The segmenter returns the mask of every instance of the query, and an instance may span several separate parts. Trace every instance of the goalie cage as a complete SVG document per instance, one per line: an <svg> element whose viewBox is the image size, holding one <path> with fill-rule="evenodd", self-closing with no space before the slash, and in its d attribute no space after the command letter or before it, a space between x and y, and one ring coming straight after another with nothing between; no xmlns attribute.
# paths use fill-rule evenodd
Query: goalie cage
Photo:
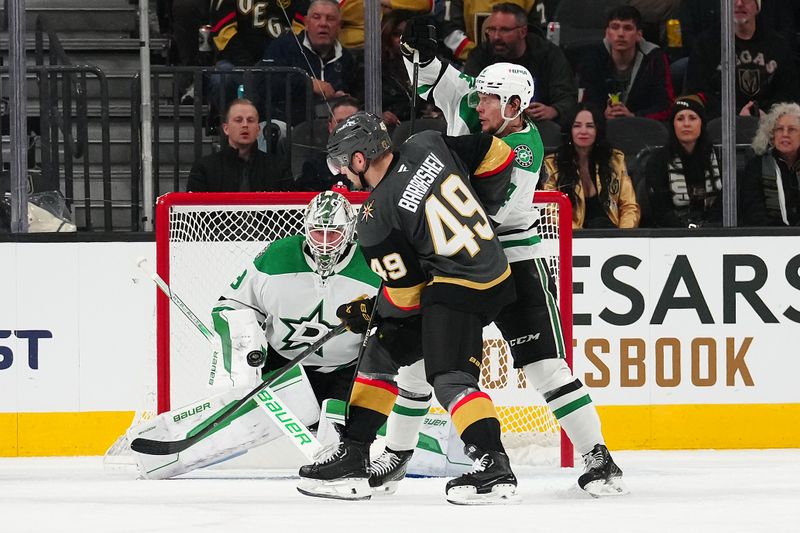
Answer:
<svg viewBox="0 0 800 533"><path fill-rule="evenodd" d="M207 324L211 324L210 311L225 286L239 273L273 240L303 232L303 209L317 193L170 193L158 198L156 217L157 272L198 316ZM480 386L493 397L502 426L503 441L514 464L531 464L555 461L559 455L561 466L573 467L574 453L571 444L539 394L528 386L523 372L513 368L509 348L493 324L484 331L483 365ZM164 294L156 290L157 340L157 383L154 394L149 393L150 403L137 417L151 416L208 396L209 350L207 342ZM568 365L572 366L572 242L571 206L567 197L561 193L537 190L533 203L540 213L540 254L546 258L557 280L558 292ZM357 209L367 197L367 193L345 193Z"/></svg>

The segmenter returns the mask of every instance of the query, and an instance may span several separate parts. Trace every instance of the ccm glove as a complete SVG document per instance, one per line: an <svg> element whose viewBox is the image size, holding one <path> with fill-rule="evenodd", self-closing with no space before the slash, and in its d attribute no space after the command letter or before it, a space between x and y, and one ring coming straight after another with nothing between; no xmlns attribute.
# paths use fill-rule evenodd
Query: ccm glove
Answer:
<svg viewBox="0 0 800 533"><path fill-rule="evenodd" d="M416 17L409 20L401 38L400 50L404 57L413 62L413 57L414 51L419 51L419 64L423 67L427 65L434 59L438 46L436 31L435 25L430 17Z"/></svg>
<svg viewBox="0 0 800 533"><path fill-rule="evenodd" d="M366 332L368 327L371 313L375 304L375 297L369 298L364 297L342 305L337 308L336 314L339 319L346 325L347 329L357 334L362 334Z"/></svg>

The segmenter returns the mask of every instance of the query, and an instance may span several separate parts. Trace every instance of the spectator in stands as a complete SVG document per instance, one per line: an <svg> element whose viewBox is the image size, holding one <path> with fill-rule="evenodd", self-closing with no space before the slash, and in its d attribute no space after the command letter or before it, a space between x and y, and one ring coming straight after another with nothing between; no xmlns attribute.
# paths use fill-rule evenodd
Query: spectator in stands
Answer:
<svg viewBox="0 0 800 533"><path fill-rule="evenodd" d="M794 103L778 103L762 118L752 144L756 156L746 164L740 190L740 207L741 217L746 225L759 226L800 226L800 106Z"/></svg>
<svg viewBox="0 0 800 533"><path fill-rule="evenodd" d="M666 37L665 32L667 19L677 16L680 0L628 0L627 4L636 8L642 16L642 29L644 39L658 44L663 47L666 45Z"/></svg>
<svg viewBox="0 0 800 533"><path fill-rule="evenodd" d="M800 97L800 88L794 54L778 33L762 25L757 19L761 6L761 0L731 0L733 4L736 64L735 81L735 111L742 115L758 115L768 109L776 102L795 101ZM721 115L720 37L719 31L709 30L695 44L689 60L686 84L687 92L703 92L707 96L709 116L713 118Z"/></svg>
<svg viewBox="0 0 800 533"><path fill-rule="evenodd" d="M338 42L341 19L338 3L334 0L312 0L305 18L305 30L298 35L288 33L274 40L263 52L263 66L276 66L297 67L309 73L313 80L314 103L320 105L321 109L316 116L330 116L330 100L348 94L359 96L363 91L363 81L357 70L354 56ZM276 106L275 116L294 125L306 119L305 114L305 87L297 76L292 77L292 107L289 118L284 116L285 76L272 76L273 102Z"/></svg>
<svg viewBox="0 0 800 533"><path fill-rule="evenodd" d="M652 218L656 226L691 228L710 225L720 225L722 218L721 203L722 182L719 168L712 144L706 132L706 115L704 101L700 95L688 95L676 99L671 122L669 144L657 150L647 162L646 175Z"/></svg>
<svg viewBox="0 0 800 533"><path fill-rule="evenodd" d="M196 192L235 192L288 190L291 185L291 174L286 160L280 156L263 152L257 149L257 140L260 133L258 112L251 101L237 98L230 105L225 115L223 129L228 141L226 146L219 152L205 156L195 163L191 169L187 185L187 191Z"/></svg>
<svg viewBox="0 0 800 533"><path fill-rule="evenodd" d="M172 0L171 12L172 32L175 45L175 58L177 66L194 66L203 64L200 60L198 45L199 28L209 22L209 2L205 0ZM182 104L191 104L194 100L194 88L191 76L183 74L177 77Z"/></svg>
<svg viewBox="0 0 800 533"><path fill-rule="evenodd" d="M443 36L442 42L449 50L456 61L465 62L473 50L484 42L487 36L482 32L492 7L498 4L497 0L449 0L445 9L437 9L438 1L434 3L434 11L438 24L438 33ZM525 20L524 25L527 26L529 22L535 25L543 25L543 9L542 0L513 0L504 3L519 6ZM510 61L504 59L498 61ZM477 72L471 75L476 76Z"/></svg>
<svg viewBox="0 0 800 533"><path fill-rule="evenodd" d="M340 0L339 5L341 13L341 28L339 40L343 47L350 49L362 49L364 45L364 0ZM402 11L431 12L431 0L380 0L385 15L395 10Z"/></svg>
<svg viewBox="0 0 800 533"><path fill-rule="evenodd" d="M573 228L634 228L639 226L640 211L631 179L627 172L623 153L611 147L605 135L606 120L602 112L592 104L581 103L571 122L571 130L565 131L564 140L556 153L544 157L545 190L557 190L568 195L573 207Z"/></svg>
<svg viewBox="0 0 800 533"><path fill-rule="evenodd" d="M602 42L588 50L580 62L579 71L580 85L585 88L584 100L604 109L606 118L611 119L626 116L639 116L663 121L669 118L674 95L667 57L660 47L643 39L641 27L642 21L639 11L631 6L621 6L610 11L607 18L606 35Z"/></svg>
<svg viewBox="0 0 800 533"><path fill-rule="evenodd" d="M271 0L255 0L248 2L240 2L236 0L215 0L210 3L210 23L212 27L212 41L216 50L216 70L228 71L236 67L251 67L258 63L265 48L278 37L292 34L292 27L301 25L307 0L297 0L276 2ZM210 75L209 80L209 95L211 104L224 109L237 95L236 87L244 81L241 75ZM256 104L263 114L265 108L257 95L253 95Z"/></svg>
<svg viewBox="0 0 800 533"><path fill-rule="evenodd" d="M330 190L335 185L340 182L344 184L345 188L349 187L350 181L340 174L340 169L329 165L327 154L324 150L316 157L309 158L303 163L302 172L295 182L295 190L304 191L323 191ZM332 104L331 116L328 122L328 134L330 134L337 125L355 113L360 110L360 102L355 98L346 96L339 99Z"/></svg>
<svg viewBox="0 0 800 533"><path fill-rule="evenodd" d="M684 51L688 55L693 51L695 42L706 32L715 32L719 36L721 16L719 0L681 0L679 11ZM775 31L781 35L792 50L797 50L797 32L800 28L800 3L795 0L768 0L762 3L762 7L757 17L757 24Z"/></svg>
<svg viewBox="0 0 800 533"><path fill-rule="evenodd" d="M464 70L467 75L476 76L487 66L499 62L510 62L523 66L529 70L534 78L536 90L533 101L524 113L534 121L547 120L561 121L572 114L577 106L577 87L574 74L561 49L537 33L528 31L526 12L518 5L506 2L494 5L484 27L486 32L484 43L470 54Z"/></svg>

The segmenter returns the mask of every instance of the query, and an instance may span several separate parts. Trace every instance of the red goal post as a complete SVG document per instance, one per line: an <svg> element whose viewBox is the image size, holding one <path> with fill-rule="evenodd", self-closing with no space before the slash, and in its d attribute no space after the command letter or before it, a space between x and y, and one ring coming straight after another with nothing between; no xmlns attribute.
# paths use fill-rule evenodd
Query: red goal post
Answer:
<svg viewBox="0 0 800 533"><path fill-rule="evenodd" d="M184 193L168 193L158 199L156 210L156 271L203 322L211 326L210 311L226 285L273 240L302 232L302 212L316 193ZM573 449L539 394L528 388L523 371L513 369L507 344L500 338L497 330L491 326L484 333L484 361L480 385L493 397L503 429L503 440L513 461L520 463L537 462L538 449L558 449L561 466L573 466ZM208 396L209 350L207 342L165 295L157 291L156 309L157 355L156 411L160 413ZM571 204L564 194L551 191L536 191L533 205L540 211L540 249L556 277L568 365L572 366L572 245ZM368 195L364 193L344 193L357 209Z"/></svg>

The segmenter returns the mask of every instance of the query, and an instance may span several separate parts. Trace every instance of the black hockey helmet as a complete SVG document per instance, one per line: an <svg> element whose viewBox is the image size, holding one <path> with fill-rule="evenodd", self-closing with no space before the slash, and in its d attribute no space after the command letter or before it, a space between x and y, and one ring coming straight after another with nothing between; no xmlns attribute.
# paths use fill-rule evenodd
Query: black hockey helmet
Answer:
<svg viewBox="0 0 800 533"><path fill-rule="evenodd" d="M392 143L386 125L377 115L364 111L359 111L349 117L335 128L329 137L327 146L328 156L336 167L349 167L354 153L359 152L370 162L385 152L391 149Z"/></svg>

